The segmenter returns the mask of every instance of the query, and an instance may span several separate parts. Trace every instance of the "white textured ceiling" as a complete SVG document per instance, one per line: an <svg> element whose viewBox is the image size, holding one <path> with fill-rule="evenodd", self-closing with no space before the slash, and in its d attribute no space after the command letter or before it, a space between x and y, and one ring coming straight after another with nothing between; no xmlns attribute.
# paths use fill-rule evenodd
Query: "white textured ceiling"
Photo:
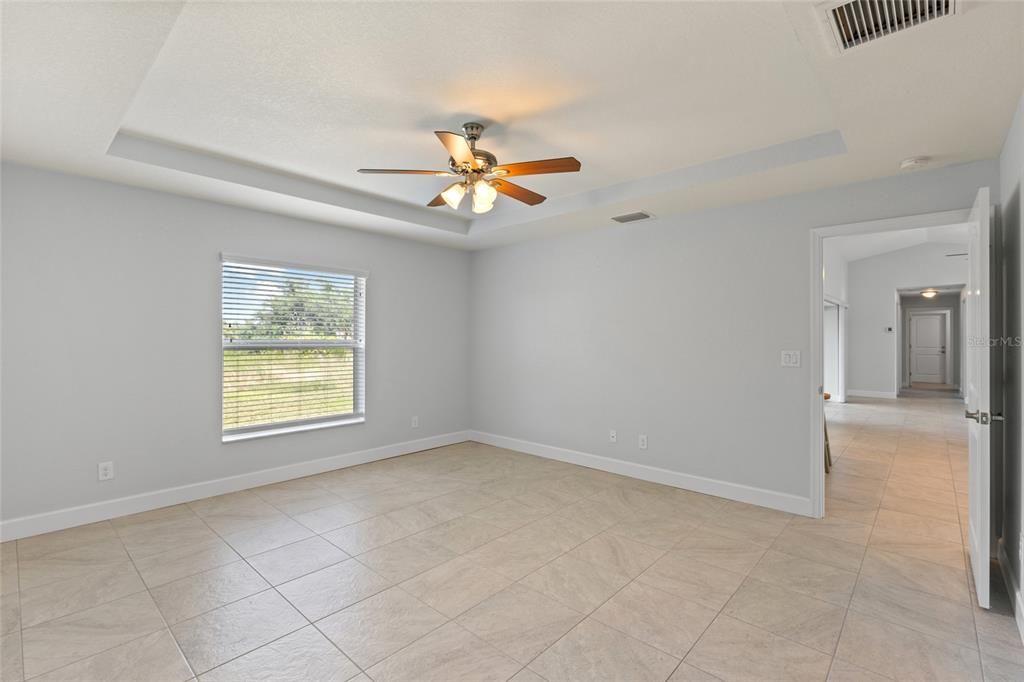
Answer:
<svg viewBox="0 0 1024 682"><path fill-rule="evenodd" d="M843 260L849 262L925 244L940 244L948 246L950 254L965 252L968 242L968 227L965 223L924 228L826 238L823 243L823 248L828 251L840 254Z"/></svg>
<svg viewBox="0 0 1024 682"><path fill-rule="evenodd" d="M964 13L834 57L814 5L801 3L306 3L4 3L3 8L3 156L8 159L287 214L471 248L555 232L584 223L598 225L623 209L648 209L659 215L895 174L902 157L929 154L941 165L996 156L1024 83L1024 6L1020 3L966 3ZM572 154L584 163L581 174L522 178L521 184L551 197L534 209L502 199L482 221L420 207L446 183L440 178L361 176L353 171L362 166L442 168L447 157L431 130L454 129L468 119L490 124L480 145L507 162ZM120 131L196 152L191 162L164 167L153 158L106 153ZM222 158L284 178L274 186L243 183L244 172L217 175L200 157ZM768 183L756 160L765 148L781 149Z"/></svg>

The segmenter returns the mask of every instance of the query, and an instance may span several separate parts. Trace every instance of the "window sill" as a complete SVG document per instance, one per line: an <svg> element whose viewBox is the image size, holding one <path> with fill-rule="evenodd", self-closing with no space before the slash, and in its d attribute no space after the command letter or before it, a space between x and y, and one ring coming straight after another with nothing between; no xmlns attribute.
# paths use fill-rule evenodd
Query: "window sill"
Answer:
<svg viewBox="0 0 1024 682"><path fill-rule="evenodd" d="M229 434L222 434L222 443L228 443L259 438L297 433L335 427L361 424L365 422L365 416L356 416L342 419L282 427L272 427L253 431Z"/></svg>

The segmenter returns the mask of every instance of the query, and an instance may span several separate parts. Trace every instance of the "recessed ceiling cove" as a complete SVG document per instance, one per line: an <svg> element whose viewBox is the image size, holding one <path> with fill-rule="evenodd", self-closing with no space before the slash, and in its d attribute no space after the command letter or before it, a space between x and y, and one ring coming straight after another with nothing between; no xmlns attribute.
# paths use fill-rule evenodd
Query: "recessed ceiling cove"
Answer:
<svg viewBox="0 0 1024 682"><path fill-rule="evenodd" d="M591 3L475 3L455 7L428 3L344 3L190 3L185 6L123 120L124 130L423 206L449 184L444 178L357 176L351 170L364 167L435 168L439 160L434 130L458 130L466 120L485 123L487 149L507 161L573 156L587 161L584 173L537 178L530 189L555 199L835 129L831 108L780 4L688 3L602 4L598 12ZM524 207L496 205L495 213Z"/></svg>

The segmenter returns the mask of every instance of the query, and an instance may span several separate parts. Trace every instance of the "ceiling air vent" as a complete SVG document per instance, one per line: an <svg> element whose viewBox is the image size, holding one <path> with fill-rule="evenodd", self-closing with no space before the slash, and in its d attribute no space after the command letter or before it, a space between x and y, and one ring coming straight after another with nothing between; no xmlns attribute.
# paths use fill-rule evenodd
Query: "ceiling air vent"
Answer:
<svg viewBox="0 0 1024 682"><path fill-rule="evenodd" d="M847 2L827 4L824 8L839 50L843 51L942 17L950 16L956 13L958 0L852 0Z"/></svg>
<svg viewBox="0 0 1024 682"><path fill-rule="evenodd" d="M645 212L639 211L641 212L636 212L612 217L612 220L621 223L626 223L649 219L651 215Z"/></svg>

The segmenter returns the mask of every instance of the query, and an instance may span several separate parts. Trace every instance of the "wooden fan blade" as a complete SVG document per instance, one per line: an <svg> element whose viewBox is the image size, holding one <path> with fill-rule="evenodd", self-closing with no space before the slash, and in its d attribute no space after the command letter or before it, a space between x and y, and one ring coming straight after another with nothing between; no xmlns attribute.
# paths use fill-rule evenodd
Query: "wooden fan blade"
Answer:
<svg viewBox="0 0 1024 682"><path fill-rule="evenodd" d="M489 182L498 192L532 206L539 204L545 201L546 197L513 183L502 180L496 179Z"/></svg>
<svg viewBox="0 0 1024 682"><path fill-rule="evenodd" d="M456 163L469 165L474 169L479 167L478 161L474 156L471 148L465 137L459 134L445 131L435 131L435 134L445 147L451 157Z"/></svg>
<svg viewBox="0 0 1024 682"><path fill-rule="evenodd" d="M443 192L458 184L462 183L461 179L459 182L453 183L447 187L430 201L427 206L431 207L435 207L445 205L446 203L442 195Z"/></svg>
<svg viewBox="0 0 1024 682"><path fill-rule="evenodd" d="M501 177L570 172L578 172L581 168L581 164L575 157L563 157L551 159L505 164L495 167L491 172Z"/></svg>
<svg viewBox="0 0 1024 682"><path fill-rule="evenodd" d="M422 170L392 169L358 169L358 173L373 174L394 174L417 175L428 175L442 177L450 176L455 174L448 171Z"/></svg>

